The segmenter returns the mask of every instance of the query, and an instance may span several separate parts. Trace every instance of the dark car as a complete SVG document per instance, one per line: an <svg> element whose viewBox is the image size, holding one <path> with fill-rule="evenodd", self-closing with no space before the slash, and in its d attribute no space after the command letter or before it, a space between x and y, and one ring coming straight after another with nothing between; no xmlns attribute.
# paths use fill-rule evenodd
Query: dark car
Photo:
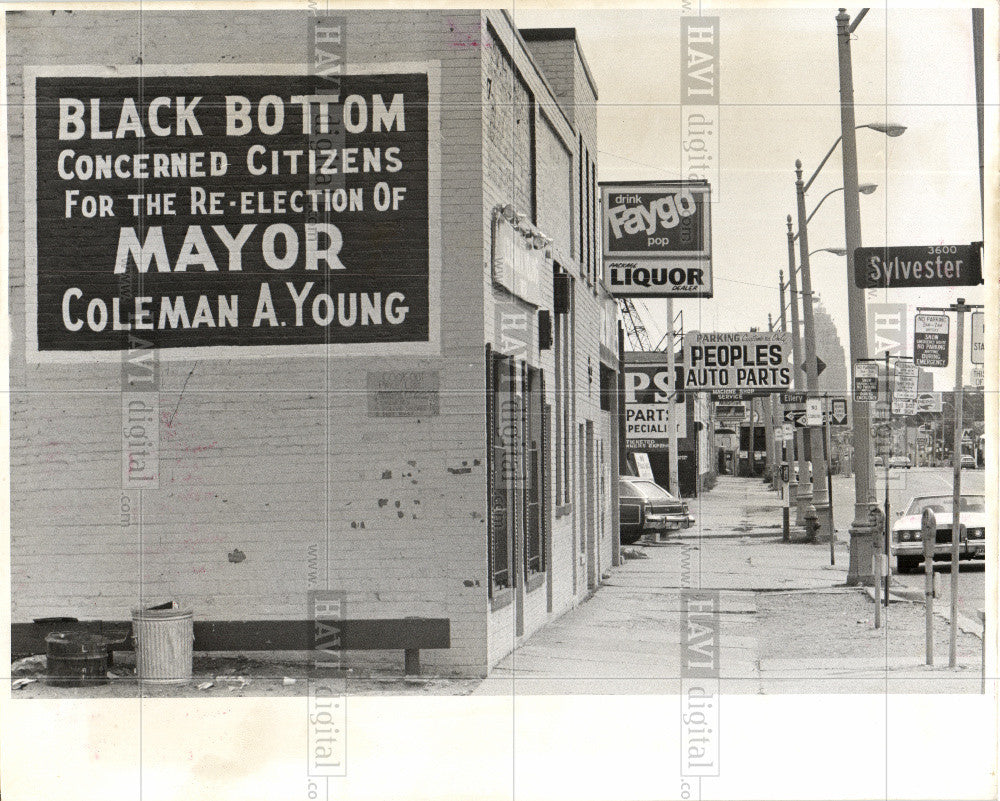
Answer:
<svg viewBox="0 0 1000 801"><path fill-rule="evenodd" d="M685 503L651 480L632 477L621 477L619 483L620 515L620 536L622 545L636 543L645 533L655 536L660 532L672 531L690 527L694 522Z"/></svg>

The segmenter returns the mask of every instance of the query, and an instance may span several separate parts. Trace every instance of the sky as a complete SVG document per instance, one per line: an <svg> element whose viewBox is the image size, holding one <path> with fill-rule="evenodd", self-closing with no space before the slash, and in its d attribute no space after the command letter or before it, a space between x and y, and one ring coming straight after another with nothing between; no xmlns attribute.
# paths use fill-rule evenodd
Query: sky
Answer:
<svg viewBox="0 0 1000 801"><path fill-rule="evenodd" d="M835 8L704 8L705 16L719 16L719 173L713 184L712 226L714 295L711 299L674 301L675 312L682 309L685 330L724 331L766 328L768 311L778 319L778 270L788 271L786 215L795 213L795 160L802 159L807 180L841 132ZM908 127L897 139L866 128L857 132L859 182L879 185L873 194L860 197L863 246L961 244L982 239L971 24L969 8L871 9L854 33L852 52L857 124L891 121ZM598 165L600 181L680 178L680 2L655 8L620 10L544 10L515 6L513 16L517 27L574 27L598 89ZM823 252L810 259L814 291L834 318L846 351L848 342L846 258ZM808 227L810 250L845 247L843 195L839 191L825 201ZM904 289L871 291L869 300L909 303L910 332L917 305L945 306L961 295L969 302L984 302L983 286L959 291ZM827 192L844 185L839 146L806 195L810 212ZM655 344L665 331L665 301L637 301L637 309ZM935 388L951 388L952 370L936 371Z"/></svg>

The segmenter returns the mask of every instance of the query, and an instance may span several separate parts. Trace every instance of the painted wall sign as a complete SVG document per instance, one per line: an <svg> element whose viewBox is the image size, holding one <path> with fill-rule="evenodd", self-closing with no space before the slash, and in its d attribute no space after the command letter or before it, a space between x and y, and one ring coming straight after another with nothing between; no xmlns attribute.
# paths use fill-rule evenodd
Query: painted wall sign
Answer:
<svg viewBox="0 0 1000 801"><path fill-rule="evenodd" d="M134 335L161 349L243 348L298 345L341 346L344 353L428 353L437 336L437 277L439 270L439 136L435 114L436 74L428 66L340 76L338 102L331 102L330 83L317 75L289 74L291 67L233 66L213 67L144 67L140 85L136 69L28 68L26 77L25 128L29 353L121 351ZM328 131L341 125L339 138Z"/></svg>
<svg viewBox="0 0 1000 801"><path fill-rule="evenodd" d="M613 294L620 297L712 297L710 217L711 202L709 185L704 182L637 182L602 184L603 232L603 253L607 282Z"/></svg>
<svg viewBox="0 0 1000 801"><path fill-rule="evenodd" d="M688 332L684 338L684 389L749 388L774 391L789 389L792 380L791 359L791 335L786 332L745 332L719 333Z"/></svg>
<svg viewBox="0 0 1000 801"><path fill-rule="evenodd" d="M856 286L863 288L920 288L950 286L975 286L983 283L979 244L953 245L878 247L862 247L855 250L854 264Z"/></svg>
<svg viewBox="0 0 1000 801"><path fill-rule="evenodd" d="M369 417L421 417L438 416L440 407L440 376L438 371L368 371L366 378L367 400L367 413Z"/></svg>
<svg viewBox="0 0 1000 801"><path fill-rule="evenodd" d="M676 402L674 394L674 384L664 357L664 363L629 364L627 354L624 370L626 427L626 437L629 447L637 448L641 442L644 450L662 450L668 447L671 425L676 428L678 440L687 436L686 401Z"/></svg>

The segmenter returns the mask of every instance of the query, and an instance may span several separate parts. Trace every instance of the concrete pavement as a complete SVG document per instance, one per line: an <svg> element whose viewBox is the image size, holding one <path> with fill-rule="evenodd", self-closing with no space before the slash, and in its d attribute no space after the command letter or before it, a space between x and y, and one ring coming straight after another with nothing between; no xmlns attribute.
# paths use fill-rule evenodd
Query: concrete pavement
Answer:
<svg viewBox="0 0 1000 801"><path fill-rule="evenodd" d="M835 542L835 565L830 564L830 543L782 542L780 502L761 480L720 477L716 487L690 504L698 523L666 545L631 548L647 558L626 559L587 601L535 634L499 663L475 692L479 694L677 694L680 684L684 591L718 591L717 621L720 691L724 693L836 693L979 692L981 641L967 632L959 631L959 669L924 667L924 624L922 604L895 599L883 617L884 627L874 630L874 605L862 588L846 587L847 542ZM938 619L937 644L947 648L947 623Z"/></svg>

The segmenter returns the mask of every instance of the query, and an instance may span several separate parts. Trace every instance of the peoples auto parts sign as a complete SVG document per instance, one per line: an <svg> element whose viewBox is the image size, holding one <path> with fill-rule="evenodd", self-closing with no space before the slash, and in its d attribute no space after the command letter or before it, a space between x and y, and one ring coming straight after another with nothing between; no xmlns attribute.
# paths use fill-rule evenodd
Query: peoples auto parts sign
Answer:
<svg viewBox="0 0 1000 801"><path fill-rule="evenodd" d="M710 186L704 182L642 182L602 184L603 230L603 254L607 281L613 294L620 297L712 297L710 206Z"/></svg>
<svg viewBox="0 0 1000 801"><path fill-rule="evenodd" d="M791 348L791 335L787 333L750 331L725 333L688 332L684 338L684 390L715 390L733 388L750 388L763 391L785 391L792 385Z"/></svg>
<svg viewBox="0 0 1000 801"><path fill-rule="evenodd" d="M395 65L391 72L342 75L336 85L318 75L290 74L289 67L250 67L156 68L128 68L27 68L25 81L26 253L29 357L44 360L85 352L126 350L132 336L160 349L192 349L191 354L211 355L220 345L248 355L264 346L314 346L306 352L421 354L436 351L440 233L438 145L435 72L427 65Z"/></svg>

